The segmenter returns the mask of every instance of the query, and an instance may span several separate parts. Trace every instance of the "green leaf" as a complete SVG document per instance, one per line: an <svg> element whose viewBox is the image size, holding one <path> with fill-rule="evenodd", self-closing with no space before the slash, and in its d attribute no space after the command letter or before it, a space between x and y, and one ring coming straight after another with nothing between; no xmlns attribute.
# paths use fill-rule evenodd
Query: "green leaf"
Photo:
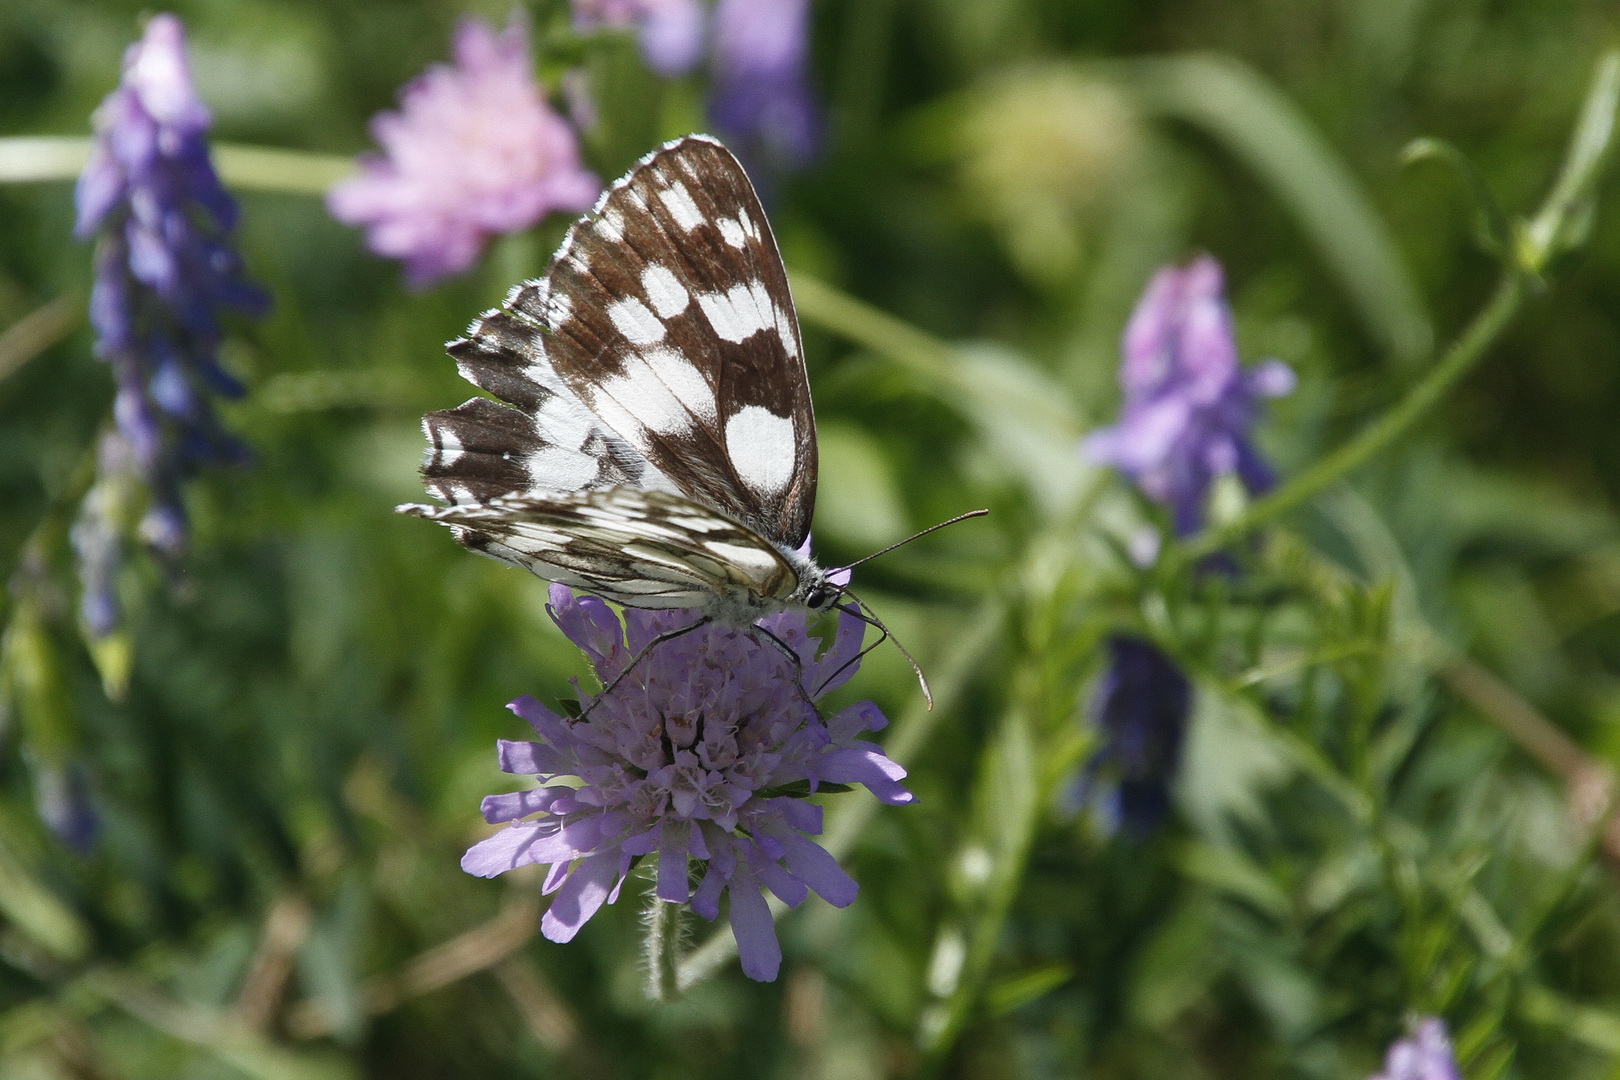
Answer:
<svg viewBox="0 0 1620 1080"><path fill-rule="evenodd" d="M1428 354L1433 342L1432 328L1399 248L1359 182L1294 104L1254 70L1229 56L1191 54L1182 56L1126 61L1115 68L1146 111L1197 125L1250 167L1290 210L1346 292L1371 336L1399 361L1414 362Z"/></svg>

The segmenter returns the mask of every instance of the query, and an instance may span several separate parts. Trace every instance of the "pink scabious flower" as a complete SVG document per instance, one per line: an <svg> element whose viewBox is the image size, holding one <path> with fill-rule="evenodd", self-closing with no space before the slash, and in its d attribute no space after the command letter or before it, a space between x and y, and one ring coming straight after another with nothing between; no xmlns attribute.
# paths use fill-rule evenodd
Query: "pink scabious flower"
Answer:
<svg viewBox="0 0 1620 1080"><path fill-rule="evenodd" d="M677 76L691 71L702 57L706 30L706 12L700 0L572 0L573 22L576 30L587 31L602 27L633 28L638 31L643 55L649 67L663 76Z"/></svg>
<svg viewBox="0 0 1620 1080"><path fill-rule="evenodd" d="M461 20L454 35L454 65L435 65L401 91L399 111L378 114L370 129L385 153L361 158L361 175L338 182L328 193L328 208L339 221L366 228L369 247L378 254L403 260L409 285L419 288L471 267L490 237L528 228L552 211L579 212L590 206L602 188L598 178L582 167L577 139L565 120L551 109L535 79L525 25L516 12L502 33L475 17Z"/></svg>
<svg viewBox="0 0 1620 1080"><path fill-rule="evenodd" d="M795 652L799 665L749 632L711 624L661 643L605 695L581 698L583 720L559 715L526 695L508 706L534 728L538 742L500 741L500 769L539 777L539 788L486 797L482 811L488 823L514 823L467 851L462 869L487 878L532 862L551 866L542 891L557 894L542 921L542 933L553 942L569 942L604 903L614 902L633 863L656 855L656 898L686 905L710 922L718 917L722 895L729 897L729 919L745 975L764 982L777 977L781 952L763 889L795 908L812 889L838 908L854 902L858 885L813 838L822 832L822 809L805 797L830 785L861 784L889 806L910 803L914 797L899 783L906 771L858 735L883 728L887 721L871 702L861 702L825 719L813 702L853 676L865 625L844 613L830 646L809 637L804 614L789 612L759 623ZM694 622L694 612L625 610L623 624L603 601L552 585L550 615L566 635L585 652L605 686L656 636Z"/></svg>
<svg viewBox="0 0 1620 1080"><path fill-rule="evenodd" d="M1218 475L1235 472L1253 495L1274 486L1274 474L1252 445L1249 431L1260 416L1262 399L1287 395L1296 383L1293 371L1279 360L1266 361L1251 369L1241 368L1220 264L1206 254L1183 267L1165 267L1155 275L1134 310L1124 333L1120 377L1125 399L1119 423L1090 435L1082 448L1092 460L1120 468L1151 499L1171 509L1177 534L1187 536L1202 526L1209 492Z"/></svg>

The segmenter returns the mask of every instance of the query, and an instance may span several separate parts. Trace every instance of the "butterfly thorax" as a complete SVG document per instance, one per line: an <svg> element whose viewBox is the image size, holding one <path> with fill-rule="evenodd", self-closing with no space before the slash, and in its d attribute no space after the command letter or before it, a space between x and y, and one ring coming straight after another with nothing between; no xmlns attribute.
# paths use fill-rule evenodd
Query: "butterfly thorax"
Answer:
<svg viewBox="0 0 1620 1080"><path fill-rule="evenodd" d="M829 575L810 558L797 551L781 547L779 552L792 571L794 578L783 582L784 588L771 592L743 586L737 586L716 590L706 606L704 614L717 622L735 628L745 627L765 617L789 610L821 611L832 605L840 591L829 581Z"/></svg>

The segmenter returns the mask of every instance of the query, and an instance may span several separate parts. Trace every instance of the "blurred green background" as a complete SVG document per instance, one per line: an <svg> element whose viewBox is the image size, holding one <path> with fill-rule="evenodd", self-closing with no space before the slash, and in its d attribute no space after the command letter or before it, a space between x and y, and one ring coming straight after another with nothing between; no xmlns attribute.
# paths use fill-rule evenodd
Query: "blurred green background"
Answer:
<svg viewBox="0 0 1620 1080"><path fill-rule="evenodd" d="M1599 54L1620 44L1613 0L815 0L813 70L828 129L823 158L775 186L774 227L798 286L824 463L815 531L824 566L850 560L933 521L982 504L994 513L872 564L863 593L919 656L941 694L929 715L900 656L880 648L843 695L872 696L891 718L919 805L835 811L862 897L842 913L815 901L781 923L787 960L778 983L752 984L730 965L674 1006L643 997L635 888L565 947L534 936L539 877L473 880L457 868L485 793L519 785L495 771L494 740L518 730L502 704L524 692L553 700L584 666L543 614L544 585L458 549L438 528L390 512L418 497L419 415L470 396L440 345L544 264L566 221L498 241L473 273L418 295L309 195L239 188L247 268L275 297L269 320L236 324L223 355L251 392L225 414L257 454L251 469L208 474L191 489L196 541L178 583L138 559L125 576L135 660L126 694L110 698L74 625L71 562L57 544L43 646L58 692L0 717L0 1076L73 1077L1364 1077L1413 1014L1445 1014L1470 1077L1620 1076L1620 900L1601 848L1584 833L1620 749L1620 229L1615 184L1602 189L1588 245L1555 268L1477 373L1396 448L1279 528L1243 585L1145 580L1116 554L1145 511L1121 483L1081 463L1077 438L1115 416L1119 333L1154 268L1208 250L1226 265L1244 359L1283 358L1301 387L1272 408L1258 438L1286 479L1391 405L1485 301L1499 267L1478 245L1468 189L1441 164L1401 164L1410 140L1433 135L1459 146L1509 213L1530 213L1551 185ZM453 20L469 11L503 22L505 3L221 0L178 4L216 140L348 156L369 148L366 120L447 49ZM1196 674L1199 706L1171 825L1146 842L1115 835L1059 798L1093 741L1081 717L1102 633L1144 624ZM0 375L0 563L9 575L107 416L113 385L79 322ZM9 0L0 9L0 136L83 135L147 9L134 3ZM588 64L602 109L586 158L607 179L662 139L703 127L701 79L658 81L628 39L583 44L568 34L566 4L530 5L542 75ZM73 240L70 183L0 184L0 329L53 302L77 312L89 293L89 247ZM67 747L91 763L106 829L87 859L59 846L37 820L33 766L42 747ZM1500 728L1523 711L1574 741L1537 756Z"/></svg>

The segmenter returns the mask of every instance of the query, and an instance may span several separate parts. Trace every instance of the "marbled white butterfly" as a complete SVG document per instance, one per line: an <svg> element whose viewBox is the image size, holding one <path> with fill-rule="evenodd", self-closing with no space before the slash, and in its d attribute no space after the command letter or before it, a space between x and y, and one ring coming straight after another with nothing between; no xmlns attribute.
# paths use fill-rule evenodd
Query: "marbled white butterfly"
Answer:
<svg viewBox="0 0 1620 1080"><path fill-rule="evenodd" d="M514 287L501 309L485 313L449 349L464 377L506 404L479 397L423 418L430 447L422 471L427 490L448 506L405 505L400 511L448 524L463 545L551 580L633 607L698 609L706 620L742 627L789 607L825 610L844 592L807 554L818 471L815 427L798 325L785 270L758 198L740 164L716 139L693 134L656 149L608 188L591 212L572 226L543 278Z"/></svg>

